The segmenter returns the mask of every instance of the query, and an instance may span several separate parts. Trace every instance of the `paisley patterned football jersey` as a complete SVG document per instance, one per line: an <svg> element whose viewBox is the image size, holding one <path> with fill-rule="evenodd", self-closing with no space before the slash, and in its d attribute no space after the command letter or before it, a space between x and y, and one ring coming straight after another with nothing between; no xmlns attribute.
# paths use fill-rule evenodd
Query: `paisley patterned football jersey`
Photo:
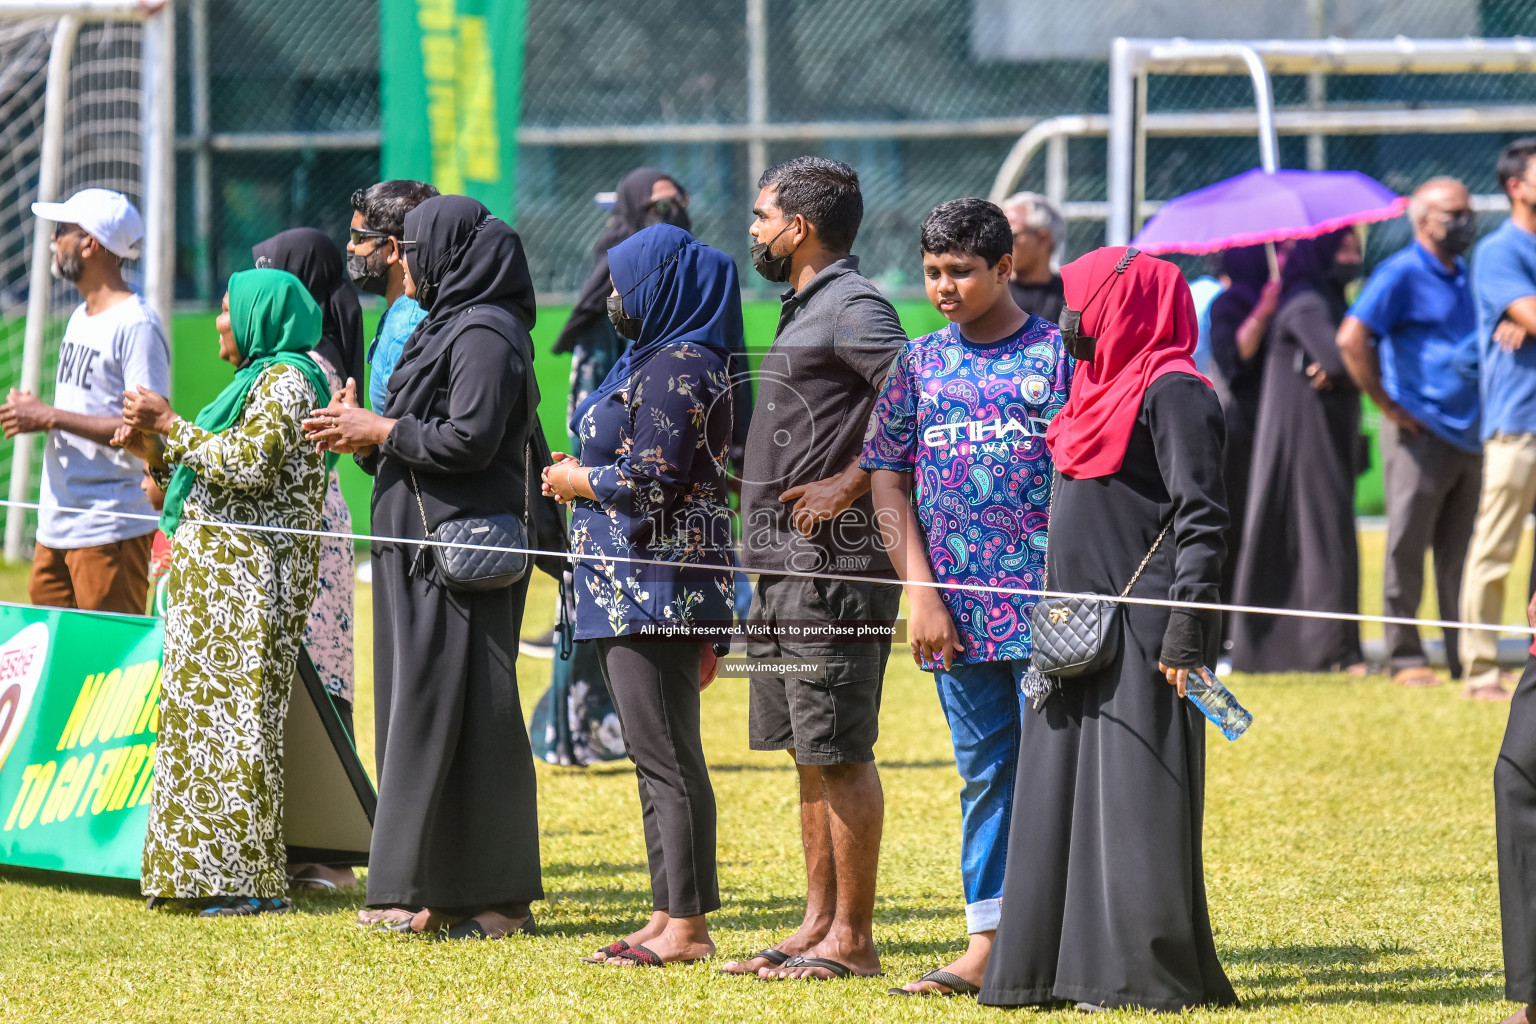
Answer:
<svg viewBox="0 0 1536 1024"><path fill-rule="evenodd" d="M1069 397L1073 362L1063 351L1058 327L1033 315L1018 333L991 345L967 342L954 324L910 342L894 363L876 403L860 466L913 473L916 513L925 533L934 577L940 583L976 586L1041 589L1053 464L1045 443L1046 427ZM966 664L1024 658L1030 653L1029 615L1035 598L973 590L947 589L940 592L966 648L957 661Z"/></svg>

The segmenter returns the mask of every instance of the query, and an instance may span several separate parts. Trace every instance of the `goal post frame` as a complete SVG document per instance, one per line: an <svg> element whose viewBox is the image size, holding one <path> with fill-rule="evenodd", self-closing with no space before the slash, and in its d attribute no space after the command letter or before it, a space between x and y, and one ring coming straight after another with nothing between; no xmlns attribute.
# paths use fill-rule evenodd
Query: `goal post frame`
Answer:
<svg viewBox="0 0 1536 1024"><path fill-rule="evenodd" d="M69 99L69 70L81 27L90 22L134 20L142 23L140 79L143 138L140 160L141 211L146 232L141 253L144 298L159 318L170 342L175 252L175 20L173 3L136 0L0 0L0 21L56 17L47 71L37 201L59 201L62 183L65 112ZM51 225L39 219L34 222L20 381L21 389L39 393L49 299ZM10 563L24 558L27 509L20 504L33 501L32 465L36 434L20 434L15 437L5 520L4 559Z"/></svg>

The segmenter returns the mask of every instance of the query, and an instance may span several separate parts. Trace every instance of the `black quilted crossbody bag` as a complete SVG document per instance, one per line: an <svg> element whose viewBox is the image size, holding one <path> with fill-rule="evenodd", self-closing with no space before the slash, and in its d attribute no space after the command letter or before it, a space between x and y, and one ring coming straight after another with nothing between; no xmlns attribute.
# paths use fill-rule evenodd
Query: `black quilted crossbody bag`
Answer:
<svg viewBox="0 0 1536 1024"><path fill-rule="evenodd" d="M433 555L442 581L448 589L461 592L478 592L498 590L519 582L528 572L532 564L529 519L532 503L533 431L532 427L525 448L525 499L521 517L509 513L444 520L435 531L429 528L414 469L409 471L412 489L418 506L426 539L452 545L475 545L471 547L450 546L433 548ZM527 408L531 416L536 405L534 368L527 366ZM412 575L417 575L423 564L426 547L421 546L412 565ZM488 548L517 550L484 550Z"/></svg>
<svg viewBox="0 0 1536 1024"><path fill-rule="evenodd" d="M1090 675L1111 664L1120 652L1122 602L1098 595L1089 594L1040 599L1032 609L1030 669L1023 682L1024 691L1037 709L1062 680ZM1171 515L1119 596L1128 597L1172 525ZM1042 589L1049 590L1049 533L1047 534L1047 562ZM1061 481L1059 473L1053 483L1051 510L1053 516L1055 493Z"/></svg>

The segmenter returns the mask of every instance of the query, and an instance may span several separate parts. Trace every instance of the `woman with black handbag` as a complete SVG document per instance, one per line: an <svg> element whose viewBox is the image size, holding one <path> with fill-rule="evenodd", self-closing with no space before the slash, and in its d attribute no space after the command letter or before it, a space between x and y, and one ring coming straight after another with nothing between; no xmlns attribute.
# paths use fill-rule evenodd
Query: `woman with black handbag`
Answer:
<svg viewBox="0 0 1536 1024"><path fill-rule="evenodd" d="M359 924L459 938L496 938L534 928L529 902L542 898L534 769L520 705L514 665L527 586L528 558L416 544L375 542L373 547L376 737L379 796L370 855L367 903ZM406 293L428 310L391 374L382 417L344 400L311 415L307 436L328 448L356 454L359 464L375 476L371 522L376 535L528 548L528 512L537 495L533 481L537 396L529 331L535 319L534 290L520 239L511 228L467 196L440 196L425 201L405 217Z"/></svg>
<svg viewBox="0 0 1536 1024"><path fill-rule="evenodd" d="M1187 673L1214 662L1220 638L1220 614L1133 604L1107 609L1096 600L1041 601L1032 619L1034 669L1048 649L1059 653L1056 665L1097 666L1026 681L1038 688L1039 705L1024 715L999 928L979 1001L991 1005L1075 1003L1084 1009L1132 1007L1166 1011L1237 1002L1216 955L1205 897L1201 856L1205 719L1183 696ZM1227 521L1222 472L1223 415L1211 386L1195 370L1196 316L1189 290L1175 265L1123 248L1103 248L1063 268L1067 306L1062 325L1063 346L1079 361L1069 401L1049 427L1047 441L1058 473L1049 528L1048 589L1076 594L1211 602L1218 598ZM1096 638L1066 628L1081 613L1108 627Z"/></svg>
<svg viewBox="0 0 1536 1024"><path fill-rule="evenodd" d="M700 738L700 689L712 679L716 643L725 642L732 624L733 558L727 470L733 420L730 354L744 332L738 281L731 258L672 225L654 225L608 251L612 289L607 308L619 334L634 341L597 389L575 409L571 426L581 441L580 460L559 454L544 474L544 488L563 502L574 502L571 531L576 597L576 638L595 642L637 774L653 896L653 914L645 925L587 958L591 962L658 967L713 955L705 915L720 907L716 865L716 807Z"/></svg>

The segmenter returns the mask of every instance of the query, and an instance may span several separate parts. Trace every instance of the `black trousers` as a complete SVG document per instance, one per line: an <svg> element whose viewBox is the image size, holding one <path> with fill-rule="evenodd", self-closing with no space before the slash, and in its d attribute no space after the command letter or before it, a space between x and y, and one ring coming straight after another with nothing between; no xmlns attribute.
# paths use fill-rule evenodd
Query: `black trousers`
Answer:
<svg viewBox="0 0 1536 1024"><path fill-rule="evenodd" d="M720 909L716 859L716 805L700 737L700 644L696 642L651 642L621 637L596 640L604 671L624 735L627 752L636 767L654 908L675 917L693 917Z"/></svg>
<svg viewBox="0 0 1536 1024"><path fill-rule="evenodd" d="M1494 773L1498 865L1506 998L1525 1004L1536 1002L1536 655L1529 659L1511 702L1507 726Z"/></svg>

